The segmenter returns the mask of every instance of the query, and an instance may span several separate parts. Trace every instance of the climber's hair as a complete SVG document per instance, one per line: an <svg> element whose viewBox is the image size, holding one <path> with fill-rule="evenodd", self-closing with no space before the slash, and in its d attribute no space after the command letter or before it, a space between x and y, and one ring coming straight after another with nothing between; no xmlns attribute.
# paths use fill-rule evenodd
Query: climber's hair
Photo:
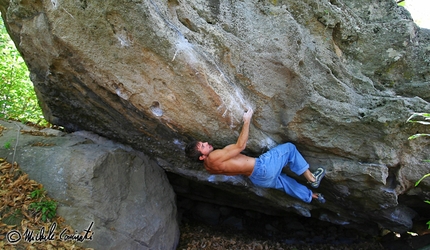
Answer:
<svg viewBox="0 0 430 250"><path fill-rule="evenodd" d="M194 161L202 161L198 158L202 155L204 155L199 151L197 149L197 143L198 145L199 141L194 141L189 143L188 143L185 149L185 153L187 157Z"/></svg>

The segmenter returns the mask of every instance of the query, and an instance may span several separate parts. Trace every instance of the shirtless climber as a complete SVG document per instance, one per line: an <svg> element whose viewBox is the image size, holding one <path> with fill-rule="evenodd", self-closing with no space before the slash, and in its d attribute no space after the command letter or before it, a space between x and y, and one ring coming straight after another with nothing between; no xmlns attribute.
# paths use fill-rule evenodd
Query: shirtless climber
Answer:
<svg viewBox="0 0 430 250"><path fill-rule="evenodd" d="M254 158L241 154L246 147L253 110L249 109L243 116L244 123L237 142L220 149L214 150L213 146L206 142L196 141L189 143L185 150L186 155L190 158L197 161L203 161L205 169L212 174L237 175L246 175L257 186L268 188L273 188L283 190L288 194L309 204L314 199L322 203L326 203L323 195L319 193L314 193L304 185L300 184L294 179L281 172L284 166L288 164L292 172L298 175L303 175L313 188L318 188L326 170L319 168L312 174L309 170L309 165L298 151L294 145L290 143L279 145L265 153L258 158Z"/></svg>

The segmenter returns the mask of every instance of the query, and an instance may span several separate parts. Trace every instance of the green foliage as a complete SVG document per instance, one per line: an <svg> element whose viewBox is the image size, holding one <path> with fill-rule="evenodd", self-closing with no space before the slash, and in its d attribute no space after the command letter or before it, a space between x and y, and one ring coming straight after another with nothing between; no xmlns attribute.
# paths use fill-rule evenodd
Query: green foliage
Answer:
<svg viewBox="0 0 430 250"><path fill-rule="evenodd" d="M428 136L430 136L429 134L417 134L410 136L408 139L410 140L415 139L419 137Z"/></svg>
<svg viewBox="0 0 430 250"><path fill-rule="evenodd" d="M415 183L415 186L418 186L421 181L425 178L429 177L430 176L430 172L429 174L424 175L422 178Z"/></svg>
<svg viewBox="0 0 430 250"><path fill-rule="evenodd" d="M28 209L33 212L36 216L41 215L41 218L44 223L48 220L46 219L51 219L55 217L56 216L57 202L53 201L54 200L45 199L45 195L46 191L42 186L40 189L33 190L30 194L31 199L35 199L39 201L31 202L28 208Z"/></svg>
<svg viewBox="0 0 430 250"><path fill-rule="evenodd" d="M8 141L4 144L4 148L6 149L10 149L11 145L11 143L12 142Z"/></svg>
<svg viewBox="0 0 430 250"><path fill-rule="evenodd" d="M418 123L420 123L426 125L430 125L430 122L426 122L430 120L430 113L414 113L408 118L407 122ZM424 118L425 120L426 121L417 120L413 120L418 118Z"/></svg>
<svg viewBox="0 0 430 250"><path fill-rule="evenodd" d="M35 202L31 203L29 206L29 210L33 210L34 213L41 213L42 217L41 216L42 221L46 222L48 220L46 219L51 219L55 217L56 216L57 202L50 200L43 200L45 201Z"/></svg>
<svg viewBox="0 0 430 250"><path fill-rule="evenodd" d="M39 189L37 189L33 191L30 193L30 197L33 199L38 199L44 197L45 189L43 188Z"/></svg>
<svg viewBox="0 0 430 250"><path fill-rule="evenodd" d="M15 47L7 32L2 19L0 17L0 53L1 57L0 64L0 118L7 119L12 119L19 120L23 122L30 122L42 125L47 125L48 123L44 120L42 112L38 104L36 95L32 83L29 78L29 71L24 61Z"/></svg>
<svg viewBox="0 0 430 250"><path fill-rule="evenodd" d="M410 117L408 118L407 122L423 124L424 125L430 125L430 113L415 113ZM416 135L411 136L408 138L409 140L424 136L430 136L430 134L414 134ZM430 177L430 173L425 175L415 183L415 186L418 186L422 180L428 177ZM428 229L430 229L430 222L429 220L426 224L428 225ZM430 201L423 201L425 202L429 204L430 204ZM425 160L425 162L430 162L430 160Z"/></svg>
<svg viewBox="0 0 430 250"><path fill-rule="evenodd" d="M409 117L407 121L408 122L412 123L416 123L424 125L430 125L430 114L428 113L415 113ZM430 134L423 134L420 133L413 135L408 138L410 140L425 136L430 136Z"/></svg>

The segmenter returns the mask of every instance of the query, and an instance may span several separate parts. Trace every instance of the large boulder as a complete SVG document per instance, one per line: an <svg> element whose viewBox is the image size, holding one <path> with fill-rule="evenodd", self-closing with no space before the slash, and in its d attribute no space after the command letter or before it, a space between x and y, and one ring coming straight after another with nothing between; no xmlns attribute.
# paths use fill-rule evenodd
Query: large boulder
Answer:
<svg viewBox="0 0 430 250"><path fill-rule="evenodd" d="M176 214L175 195L163 170L146 156L128 147L105 139L92 133L83 131L70 134L63 133L55 130L40 130L17 123L5 122L0 120L0 125L5 128L0 137L0 145L4 145L9 142L12 147L0 149L0 155L10 161L15 160L30 178L42 183L49 196L55 199L59 204L57 214L65 218L68 224L79 232L90 228L94 234L92 239L84 242L85 246L97 249L175 249L179 239L179 228Z"/></svg>
<svg viewBox="0 0 430 250"><path fill-rule="evenodd" d="M414 182L429 171L429 164L422 161L430 154L424 140L407 141L408 136L417 132L430 132L425 126L404 123L411 113L429 111L429 57L430 31L416 26L407 11L392 0L372 1L331 0L279 1L200 1L119 0L93 1L46 0L38 1L0 0L0 8L9 32L30 69L31 77L46 118L52 123L64 126L68 131L88 130L131 146L148 154L168 172L176 191L193 198L276 213L288 210L345 225L365 225L376 230L379 226L403 233L412 227L414 217L425 216L419 203L430 198L430 181L426 180L414 189ZM294 142L314 169L320 165L327 167L327 176L321 187L328 200L324 205L302 203L276 191L257 188L241 177L212 176L204 172L200 164L191 163L183 157L184 144L193 139L207 140L220 147L235 142L240 130L242 114L249 106L255 109L247 152L254 156L277 144L288 141Z"/></svg>

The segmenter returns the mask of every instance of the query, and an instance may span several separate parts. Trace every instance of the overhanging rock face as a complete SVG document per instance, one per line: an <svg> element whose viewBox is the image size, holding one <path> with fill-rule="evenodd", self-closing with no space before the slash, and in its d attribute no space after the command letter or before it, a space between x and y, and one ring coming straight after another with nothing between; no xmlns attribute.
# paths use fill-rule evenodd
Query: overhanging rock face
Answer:
<svg viewBox="0 0 430 250"><path fill-rule="evenodd" d="M186 179L175 179L175 183L186 195L239 206L245 201L264 211L292 210L307 216L315 216L340 224L381 226L399 232L409 229L418 210L413 202L429 198L429 180L425 180L417 190L413 183L429 171L429 164L422 161L430 154L424 140L408 141L410 134L430 131L424 126L404 123L412 112L428 112L430 108L429 59L430 31L416 27L407 11L390 0L375 1L174 1L141 0L137 1L14 1L0 0L0 9L12 36L29 67L32 79L47 119L70 130L89 130L133 146L158 159L160 165L174 176L182 176ZM329 200L325 205L304 204L276 191L258 189L241 177L211 176L183 157L183 146L192 138L210 141L219 147L235 142L239 132L243 111L251 106L255 111L248 146L250 154L257 154L277 144L288 141L294 142L314 169L320 165L327 167L327 176L321 187ZM207 198L203 192L185 191L197 183L214 188L217 197Z"/></svg>

